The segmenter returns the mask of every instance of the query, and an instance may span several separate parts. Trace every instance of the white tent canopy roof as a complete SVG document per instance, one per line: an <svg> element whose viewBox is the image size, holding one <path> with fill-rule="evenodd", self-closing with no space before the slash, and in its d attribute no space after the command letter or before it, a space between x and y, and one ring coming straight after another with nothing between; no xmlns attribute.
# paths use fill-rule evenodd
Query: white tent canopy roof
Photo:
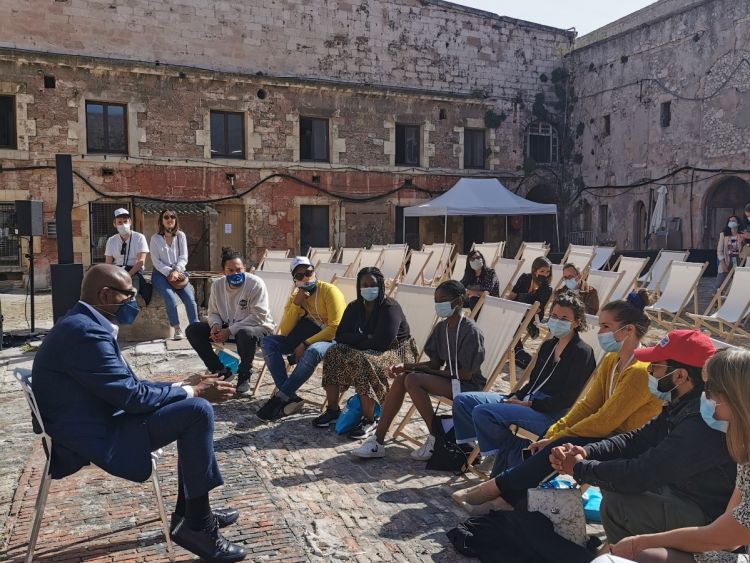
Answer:
<svg viewBox="0 0 750 563"><path fill-rule="evenodd" d="M555 204L545 204L532 202L511 192L496 179L485 179L461 178L449 191L427 202L405 208L404 217L435 216L492 215L528 215L557 214L557 208Z"/></svg>

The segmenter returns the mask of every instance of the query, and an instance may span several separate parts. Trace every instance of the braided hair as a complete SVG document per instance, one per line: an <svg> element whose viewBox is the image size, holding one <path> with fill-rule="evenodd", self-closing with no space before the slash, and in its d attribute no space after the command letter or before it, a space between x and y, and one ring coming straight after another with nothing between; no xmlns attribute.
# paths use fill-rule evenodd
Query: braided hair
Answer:
<svg viewBox="0 0 750 563"><path fill-rule="evenodd" d="M386 299L385 286L385 279L380 269L376 267L365 267L360 270L357 275L356 288L357 293L356 298L361 304L365 303L360 291L362 278L366 276L372 276L376 279L379 292L379 296L375 303L380 304Z"/></svg>

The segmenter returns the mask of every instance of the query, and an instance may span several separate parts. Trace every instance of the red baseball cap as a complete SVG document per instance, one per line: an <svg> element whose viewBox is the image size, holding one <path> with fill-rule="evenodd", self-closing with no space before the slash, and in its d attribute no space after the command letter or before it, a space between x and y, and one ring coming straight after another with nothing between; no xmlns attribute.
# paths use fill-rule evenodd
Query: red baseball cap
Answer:
<svg viewBox="0 0 750 563"><path fill-rule="evenodd" d="M635 358L640 361L654 363L672 360L688 366L703 367L707 360L713 356L716 350L710 338L700 331L687 329L669 331L659 342L656 346L639 348L634 351Z"/></svg>

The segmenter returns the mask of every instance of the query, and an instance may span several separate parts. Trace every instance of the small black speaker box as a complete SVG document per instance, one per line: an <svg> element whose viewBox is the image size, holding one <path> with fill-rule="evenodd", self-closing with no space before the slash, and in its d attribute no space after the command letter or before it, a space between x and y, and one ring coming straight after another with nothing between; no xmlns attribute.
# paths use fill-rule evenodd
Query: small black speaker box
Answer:
<svg viewBox="0 0 750 563"><path fill-rule="evenodd" d="M15 205L18 230L19 236L43 236L43 230L42 201L36 200L16 200Z"/></svg>

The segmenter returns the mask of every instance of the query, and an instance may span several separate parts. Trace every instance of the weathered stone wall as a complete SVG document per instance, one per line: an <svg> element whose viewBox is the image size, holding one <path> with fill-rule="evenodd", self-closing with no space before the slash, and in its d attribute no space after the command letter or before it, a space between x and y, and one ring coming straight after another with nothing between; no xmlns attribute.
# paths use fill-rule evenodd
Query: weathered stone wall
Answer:
<svg viewBox="0 0 750 563"><path fill-rule="evenodd" d="M570 124L577 137L573 155L583 162L569 168L577 187L627 186L645 179L655 179L684 166L710 169L706 172L688 170L661 181L630 189L589 189L575 205L583 206L585 201L592 206L592 222L586 226L583 212L569 230L592 228L598 241L616 241L620 248L631 249L639 247L635 209L641 203L647 208L655 203L654 190L663 183L669 187L666 216L682 218L682 247L703 247L714 244L718 226L711 213L725 205L736 210L743 196L735 194L733 203L717 203L713 198L719 184L733 174L718 170L747 169L750 146L750 52L747 42L750 32L750 3L727 0L707 0L674 5L668 2L655 4L656 20L631 22L631 26L607 26L601 33L593 32L589 41L582 41L568 59L578 98ZM662 103L671 103L671 121L667 127L661 124ZM600 213L608 213L607 230L600 230ZM605 116L609 116L610 133L605 132ZM737 178L750 179L748 174L736 173ZM750 186L744 199L750 202Z"/></svg>
<svg viewBox="0 0 750 563"><path fill-rule="evenodd" d="M521 90L534 89L537 74L549 71L573 38L570 32L494 15L437 0L282 0L272 3L195 0L173 0L169 2L78 0L32 0L0 3L0 46L48 52L191 66L221 71L328 80L463 93L479 90L511 99Z"/></svg>

